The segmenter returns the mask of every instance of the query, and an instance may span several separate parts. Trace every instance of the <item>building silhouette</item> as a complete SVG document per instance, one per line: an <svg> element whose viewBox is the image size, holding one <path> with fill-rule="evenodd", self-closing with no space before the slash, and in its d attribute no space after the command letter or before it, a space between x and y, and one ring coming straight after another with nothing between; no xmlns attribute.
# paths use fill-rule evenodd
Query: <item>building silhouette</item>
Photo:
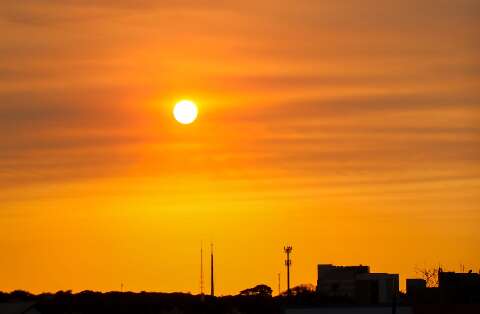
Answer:
<svg viewBox="0 0 480 314"><path fill-rule="evenodd" d="M375 273L358 274L355 283L355 299L357 303L366 304L390 304L396 302L399 290L399 274Z"/></svg>
<svg viewBox="0 0 480 314"><path fill-rule="evenodd" d="M360 265L358 266L337 266L330 264L322 264L318 266L317 293L331 297L345 297L360 304L390 304L396 301L399 290L399 274L375 273L370 273L369 266Z"/></svg>
<svg viewBox="0 0 480 314"><path fill-rule="evenodd" d="M444 272L440 270L438 276L440 295L443 300L453 303L469 303L480 302L480 274L471 272L466 273Z"/></svg>
<svg viewBox="0 0 480 314"><path fill-rule="evenodd" d="M406 279L406 291L407 295L411 295L414 294L419 291L426 288L426 281L427 280L414 278L415 279Z"/></svg>
<svg viewBox="0 0 480 314"><path fill-rule="evenodd" d="M355 298L355 284L357 275L369 273L369 266L337 266L330 264L321 264L317 266L317 291L318 293L330 296L346 296L351 298Z"/></svg>
<svg viewBox="0 0 480 314"><path fill-rule="evenodd" d="M435 303L452 304L469 304L480 303L480 274L471 272L466 273L446 272L439 268L438 277L438 287L427 287L424 279L407 279L407 296L410 302L414 304L431 304Z"/></svg>

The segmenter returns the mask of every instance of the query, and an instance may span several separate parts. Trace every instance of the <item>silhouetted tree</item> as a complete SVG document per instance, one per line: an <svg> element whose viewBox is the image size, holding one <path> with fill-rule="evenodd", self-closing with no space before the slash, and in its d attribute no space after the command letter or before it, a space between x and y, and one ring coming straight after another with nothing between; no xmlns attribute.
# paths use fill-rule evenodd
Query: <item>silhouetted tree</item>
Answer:
<svg viewBox="0 0 480 314"><path fill-rule="evenodd" d="M438 287L439 281L439 274L442 270L443 269L440 266L436 267L427 268L429 267L420 268L417 268L416 271L426 282L427 287Z"/></svg>
<svg viewBox="0 0 480 314"><path fill-rule="evenodd" d="M315 294L316 292L316 287L312 284L301 284L291 288L291 295L294 296L298 296L311 294ZM281 294L281 296L286 296L288 295L288 291L283 291Z"/></svg>
<svg viewBox="0 0 480 314"><path fill-rule="evenodd" d="M314 285L310 284L302 284L291 288L291 294L294 295L308 294L315 293L316 289Z"/></svg>
<svg viewBox="0 0 480 314"><path fill-rule="evenodd" d="M255 287L243 290L240 293L240 295L247 296L256 296L271 297L272 293L272 289L268 286L264 284L262 284L255 286Z"/></svg>
<svg viewBox="0 0 480 314"><path fill-rule="evenodd" d="M19 300L23 301L30 300L35 296L29 292L22 290L14 290L16 291L12 291L10 294L11 299L15 300Z"/></svg>

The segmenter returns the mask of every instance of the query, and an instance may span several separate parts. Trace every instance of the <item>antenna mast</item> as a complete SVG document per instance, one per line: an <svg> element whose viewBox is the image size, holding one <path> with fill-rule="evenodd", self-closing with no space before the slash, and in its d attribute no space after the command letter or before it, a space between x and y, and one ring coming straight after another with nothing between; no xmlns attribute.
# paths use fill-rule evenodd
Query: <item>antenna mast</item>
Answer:
<svg viewBox="0 0 480 314"><path fill-rule="evenodd" d="M213 247L213 243L211 243L211 296L214 296L214 264Z"/></svg>
<svg viewBox="0 0 480 314"><path fill-rule="evenodd" d="M203 297L204 293L204 281L203 264L203 243L201 243L200 258L200 293Z"/></svg>
<svg viewBox="0 0 480 314"><path fill-rule="evenodd" d="M290 297L291 292L290 289L290 267L292 263L291 258L290 260L290 255L293 249L292 246L285 246L284 249L285 254L286 252L286 257L285 264L287 268L287 292Z"/></svg>

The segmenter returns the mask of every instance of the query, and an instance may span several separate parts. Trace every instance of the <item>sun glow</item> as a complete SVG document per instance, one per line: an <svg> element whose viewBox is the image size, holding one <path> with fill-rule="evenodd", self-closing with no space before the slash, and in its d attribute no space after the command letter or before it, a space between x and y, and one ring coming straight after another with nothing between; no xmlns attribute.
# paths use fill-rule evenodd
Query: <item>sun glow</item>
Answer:
<svg viewBox="0 0 480 314"><path fill-rule="evenodd" d="M197 107L195 103L189 100L182 100L176 104L173 110L173 114L175 118L179 123L184 124L190 124L195 121L198 115L198 111Z"/></svg>

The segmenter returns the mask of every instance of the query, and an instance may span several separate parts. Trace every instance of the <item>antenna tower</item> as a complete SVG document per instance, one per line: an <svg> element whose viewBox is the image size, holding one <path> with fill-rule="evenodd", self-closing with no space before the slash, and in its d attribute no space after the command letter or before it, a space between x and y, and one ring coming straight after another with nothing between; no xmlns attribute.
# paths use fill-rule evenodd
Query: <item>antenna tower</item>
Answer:
<svg viewBox="0 0 480 314"><path fill-rule="evenodd" d="M204 293L204 280L203 263L203 243L201 244L200 257L200 293L203 297Z"/></svg>
<svg viewBox="0 0 480 314"><path fill-rule="evenodd" d="M214 264L213 247L213 243L211 243L211 296L214 296Z"/></svg>
<svg viewBox="0 0 480 314"><path fill-rule="evenodd" d="M284 251L286 254L285 266L287 267L287 292L289 296L291 292L290 289L290 267L292 263L291 258L290 260L290 255L293 249L292 246L285 246L284 249Z"/></svg>

